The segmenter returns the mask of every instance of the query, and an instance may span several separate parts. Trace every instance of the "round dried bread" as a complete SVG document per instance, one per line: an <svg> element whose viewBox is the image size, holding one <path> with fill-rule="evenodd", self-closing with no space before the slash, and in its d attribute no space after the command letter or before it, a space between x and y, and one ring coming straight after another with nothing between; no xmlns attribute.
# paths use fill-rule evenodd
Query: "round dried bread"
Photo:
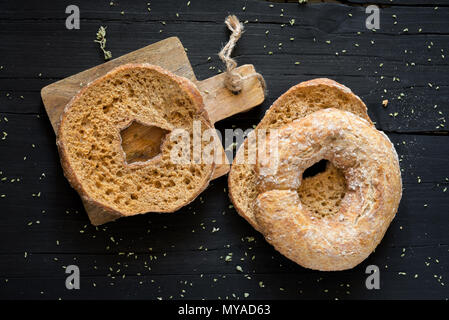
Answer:
<svg viewBox="0 0 449 320"><path fill-rule="evenodd" d="M254 131L256 132L260 129L275 129L304 117L316 111L328 108L334 108L351 112L366 120L372 126L371 120L368 115L366 106L361 99L345 86L335 81L325 78L319 78L300 83L292 87L278 98L267 111L265 115ZM238 151L232 165L228 180L230 197L238 213L250 223L255 229L260 230L254 215L254 202L257 196L257 176L255 170L255 164L248 161L248 139L246 139ZM342 171L328 163L324 172L305 178L298 194L308 208L318 214L324 214L333 213L328 211L330 207L332 212L338 210L338 206L345 193L346 185ZM333 204L325 208L320 204L324 201Z"/></svg>
<svg viewBox="0 0 449 320"><path fill-rule="evenodd" d="M397 211L402 194L401 175L397 153L386 135L372 127L370 123L351 113L335 109L325 109L311 114L278 130L278 147L261 154L256 169L259 178L258 191L255 208L255 217L260 230L268 241L282 254L304 267L325 271L342 270L352 268L368 257L380 242ZM342 171L347 182L347 190L336 213L323 216L318 216L304 206L298 194L304 170L321 159L326 159Z"/></svg>
<svg viewBox="0 0 449 320"><path fill-rule="evenodd" d="M173 74L159 67L147 64L128 64L116 68L83 88L67 105L61 118L57 136L57 143L65 175L71 184L88 204L92 204L101 208L105 211L118 216L126 216L150 212L173 212L192 201L208 185L215 167L214 163L197 163L193 161L180 164L174 163L171 158L171 150L182 141L172 133L176 129L183 129L192 137L194 120L201 124L201 131L213 128L205 110L201 94L191 81ZM159 154L146 161L127 163L126 155L121 145L122 141L121 132L134 122L147 126L157 127L168 132L162 140ZM187 146L192 149L193 141Z"/></svg>

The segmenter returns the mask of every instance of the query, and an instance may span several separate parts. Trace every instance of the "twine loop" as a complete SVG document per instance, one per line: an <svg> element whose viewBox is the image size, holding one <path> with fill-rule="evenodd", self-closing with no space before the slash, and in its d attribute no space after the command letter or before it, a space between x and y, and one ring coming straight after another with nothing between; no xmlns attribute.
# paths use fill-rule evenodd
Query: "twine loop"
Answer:
<svg viewBox="0 0 449 320"><path fill-rule="evenodd" d="M245 76L240 75L235 69L237 66L237 62L230 57L233 50L237 42L243 34L244 30L244 26L235 15L230 15L225 19L225 23L231 32L230 38L228 42L218 54L220 58L226 66L226 70L225 85L231 92L235 94L239 94L242 90L244 81L251 78L256 77L259 81L265 93L266 85L265 81L262 75L256 72L252 73Z"/></svg>

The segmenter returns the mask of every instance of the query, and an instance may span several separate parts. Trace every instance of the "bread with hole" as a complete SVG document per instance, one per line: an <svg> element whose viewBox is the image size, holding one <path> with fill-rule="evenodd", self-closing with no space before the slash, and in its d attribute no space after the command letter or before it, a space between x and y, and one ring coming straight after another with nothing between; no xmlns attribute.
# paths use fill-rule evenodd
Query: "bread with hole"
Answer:
<svg viewBox="0 0 449 320"><path fill-rule="evenodd" d="M380 242L397 211L402 194L402 181L398 157L393 145L384 133L375 129L369 122L349 112L328 108L313 113L295 122L285 125L275 132L278 142L277 146L260 155L256 167L256 171L258 179L257 190L258 195L255 202L255 218L260 230L267 240L283 255L304 267L324 271L344 270L352 268L368 257ZM343 172L346 182L346 190L337 211L332 213L318 214L305 205L298 192L301 187L303 172L309 167L322 159L326 159ZM311 194L322 210L335 204ZM323 188L322 192L333 193Z"/></svg>
<svg viewBox="0 0 449 320"><path fill-rule="evenodd" d="M64 172L71 185L75 188L88 205L100 207L105 215L109 214L119 217L128 216L150 212L173 212L193 201L208 184L216 164L191 162L178 164L173 162L172 153L184 137L175 136L176 129L181 129L188 134L187 139L193 136L193 123L199 124L201 132L212 128L200 93L191 81L173 74L157 66L146 64L128 64L116 68L83 88L66 106L62 116L57 134L57 143ZM160 153L149 160L127 163L126 155L121 145L122 141L121 132L134 123L145 126L158 128L167 133L161 141ZM192 151L192 139L189 140L188 151ZM98 225L103 219L99 222L91 221Z"/></svg>
<svg viewBox="0 0 449 320"><path fill-rule="evenodd" d="M368 115L366 106L361 99L348 88L338 82L325 78L319 78L300 83L292 87L278 98L267 111L265 115L254 131L256 132L261 129L274 129L301 119L311 113L328 108L334 108L351 112L364 119L372 126L371 120ZM254 216L254 203L257 196L257 176L255 170L255 162L248 161L248 152L250 148L247 138L237 152L228 177L229 195L238 213L250 223L255 229L260 230ZM324 173L304 179L303 186L308 186L300 190L300 198L306 198L308 194L321 194L321 187L328 188L335 183L340 186L344 184L344 178L341 171L329 164ZM322 194L328 201L341 202L341 195L332 200L338 192ZM314 210L320 210L324 212L320 206L315 206ZM303 202L313 204L312 200ZM325 178L333 179L331 181Z"/></svg>

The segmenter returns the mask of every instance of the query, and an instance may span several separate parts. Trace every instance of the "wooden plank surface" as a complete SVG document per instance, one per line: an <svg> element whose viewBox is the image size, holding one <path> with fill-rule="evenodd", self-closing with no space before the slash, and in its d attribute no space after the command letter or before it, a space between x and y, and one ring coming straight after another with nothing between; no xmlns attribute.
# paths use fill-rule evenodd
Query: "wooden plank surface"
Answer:
<svg viewBox="0 0 449 320"><path fill-rule="evenodd" d="M81 11L81 30L68 30L64 26L66 1L0 1L2 16L0 23L0 138L0 164L0 208L0 298L65 299L83 298L144 299L244 298L244 292L254 299L420 299L447 299L449 270L449 190L449 134L447 120L449 93L449 7L446 1L386 1L387 5L381 8L381 29L375 32L365 30L365 9L354 1L303 5L252 0L210 1L199 0L181 1L151 1L151 13L145 3L120 1L115 7L103 2L78 1ZM51 128L39 95L40 89L48 84L101 63L102 55L93 39L100 25L107 26L108 38L107 47L115 57L171 36L179 36L197 76L201 80L216 75L223 67L216 54L230 36L222 22L228 13L236 13L245 24L246 31L234 51L239 64L252 63L268 82L268 97L261 107L218 122L217 129L247 129L258 123L266 110L277 97L298 82L316 77L330 77L348 86L367 103L370 115L378 128L385 131L397 147L403 172L404 194L398 214L376 252L355 269L336 273L315 272L295 265L275 252L235 211L228 198L226 176L218 179L192 204L173 215L147 215L118 221L97 229L90 226L78 197L63 177ZM80 265L82 290L65 290L63 267L69 264ZM381 273L381 290L365 289L365 267L370 264L379 265ZM231 251L234 255L231 263L223 260ZM386 108L381 106L384 99L390 100ZM235 270L239 264L244 272Z"/></svg>

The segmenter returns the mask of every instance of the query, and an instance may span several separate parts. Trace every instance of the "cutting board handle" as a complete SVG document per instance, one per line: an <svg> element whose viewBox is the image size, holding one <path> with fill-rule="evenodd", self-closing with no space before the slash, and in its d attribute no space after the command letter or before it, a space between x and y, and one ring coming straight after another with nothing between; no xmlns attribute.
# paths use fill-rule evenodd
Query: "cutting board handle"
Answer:
<svg viewBox="0 0 449 320"><path fill-rule="evenodd" d="M265 92L259 80L255 76L244 81L243 88L239 94L234 94L224 86L226 74L222 73L216 76L200 81L196 81L197 86L202 94L206 109L212 122L213 123L229 117L238 113L246 111L262 103L265 97ZM247 65L243 65L235 69L242 77L255 73L254 65L248 64Z"/></svg>

